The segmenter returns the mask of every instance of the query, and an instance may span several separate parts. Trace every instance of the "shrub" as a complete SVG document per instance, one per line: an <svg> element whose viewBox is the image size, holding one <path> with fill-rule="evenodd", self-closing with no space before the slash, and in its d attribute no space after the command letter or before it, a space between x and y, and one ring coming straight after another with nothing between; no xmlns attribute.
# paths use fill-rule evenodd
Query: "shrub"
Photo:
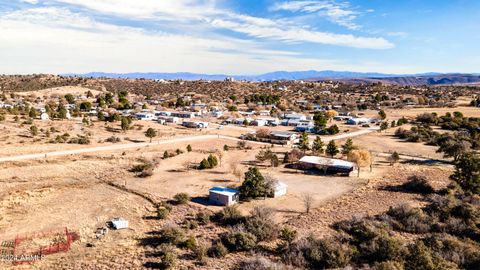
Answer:
<svg viewBox="0 0 480 270"><path fill-rule="evenodd" d="M232 251L249 251L256 247L257 239L252 233L246 232L242 229L235 229L231 231L222 235L221 237L222 241L227 248Z"/></svg>
<svg viewBox="0 0 480 270"><path fill-rule="evenodd" d="M227 206L221 211L216 214L216 218L221 224L228 225L234 225L239 223L243 221L244 219L243 215L241 213L236 206Z"/></svg>
<svg viewBox="0 0 480 270"><path fill-rule="evenodd" d="M295 230L288 227L284 227L280 232L279 238L283 241L287 243L289 245L293 243L297 238L298 236L298 232Z"/></svg>
<svg viewBox="0 0 480 270"><path fill-rule="evenodd" d="M183 244L184 247L192 251L194 251L197 246L197 241L195 237L193 236L189 236L185 241Z"/></svg>
<svg viewBox="0 0 480 270"><path fill-rule="evenodd" d="M73 138L72 138L67 142L70 144L79 144L84 145L89 144L91 143L90 139L86 136L84 136L78 135L77 137Z"/></svg>
<svg viewBox="0 0 480 270"><path fill-rule="evenodd" d="M353 255L353 248L347 244L342 243L332 238L326 238L318 240L313 239L309 240L310 244L311 245L304 250L304 255L307 261L312 267L316 269L321 268L338 268L347 266L350 262Z"/></svg>
<svg viewBox="0 0 480 270"><path fill-rule="evenodd" d="M423 194L430 194L434 192L434 191L433 187L429 184L426 178L426 177L414 175L408 178L408 182L407 182L401 186L402 189L408 192Z"/></svg>
<svg viewBox="0 0 480 270"><path fill-rule="evenodd" d="M159 231L160 239L161 243L167 243L175 245L179 244L183 242L185 238L185 235L182 229L177 226L172 225L168 225L164 227Z"/></svg>
<svg viewBox="0 0 480 270"><path fill-rule="evenodd" d="M129 171L135 173L137 177L145 178L153 175L153 171L155 167L155 164L151 161L145 159L141 159L143 160L140 160L141 164L134 165Z"/></svg>
<svg viewBox="0 0 480 270"><path fill-rule="evenodd" d="M177 260L177 256L171 247L163 247L161 253L161 265L163 268L164 269L174 269L176 265Z"/></svg>
<svg viewBox="0 0 480 270"><path fill-rule="evenodd" d="M165 219L168 215L170 211L166 208L165 208L162 207L157 209L157 218L160 219Z"/></svg>
<svg viewBox="0 0 480 270"><path fill-rule="evenodd" d="M277 237L279 232L277 223L275 221L274 213L275 215L274 209L265 207L256 206L251 212L251 216L247 218L245 222L245 226L246 230L252 234L260 241L268 240L272 240Z"/></svg>
<svg viewBox="0 0 480 270"><path fill-rule="evenodd" d="M184 204L188 203L189 199L190 201L190 196L186 193L179 193L174 196L174 200L176 204Z"/></svg>
<svg viewBox="0 0 480 270"><path fill-rule="evenodd" d="M196 219L200 224L205 225L209 223L211 218L211 214L209 212L205 211L201 211L196 214Z"/></svg>
<svg viewBox="0 0 480 270"><path fill-rule="evenodd" d="M398 261L404 258L406 252L401 242L389 236L385 235L381 235L371 240L360 244L360 252L365 259L370 262L378 262L391 260L394 261Z"/></svg>
<svg viewBox="0 0 480 270"><path fill-rule="evenodd" d="M116 143L120 142L121 140L120 138L115 136L112 136L106 139L107 142Z"/></svg>
<svg viewBox="0 0 480 270"><path fill-rule="evenodd" d="M228 249L220 242L218 242L211 247L209 248L208 253L209 256L215 258L221 258L227 255L228 253Z"/></svg>
<svg viewBox="0 0 480 270"><path fill-rule="evenodd" d="M391 221L391 224L395 229L408 232L420 233L424 233L430 231L430 225L432 222L431 218L427 215L419 208L414 208L406 204L396 207L391 207L387 212L387 214L395 219L395 221Z"/></svg>
<svg viewBox="0 0 480 270"><path fill-rule="evenodd" d="M432 270L443 269L441 270L454 269L458 268L452 263L448 262L442 258L433 254L431 250L427 247L425 245L422 241L417 241L409 247L409 254L406 261L405 265L407 270L415 270L419 269Z"/></svg>
<svg viewBox="0 0 480 270"><path fill-rule="evenodd" d="M473 269L480 264L480 250L478 250L478 246L471 241L460 240L456 238L446 234L439 234L435 235L432 235L423 240L426 246L432 250L435 254L441 257L446 260L456 263L460 268L469 269Z"/></svg>
<svg viewBox="0 0 480 270"><path fill-rule="evenodd" d="M203 264L205 264L205 258L207 254L208 250L207 246L203 244L197 244L197 245L194 250L193 250L196 257L198 261L199 261Z"/></svg>
<svg viewBox="0 0 480 270"><path fill-rule="evenodd" d="M346 220L334 224L334 228L345 232L349 234L354 238L354 242L359 243L366 242L371 240L380 235L382 231L382 225L378 222L371 219L354 217L350 220Z"/></svg>

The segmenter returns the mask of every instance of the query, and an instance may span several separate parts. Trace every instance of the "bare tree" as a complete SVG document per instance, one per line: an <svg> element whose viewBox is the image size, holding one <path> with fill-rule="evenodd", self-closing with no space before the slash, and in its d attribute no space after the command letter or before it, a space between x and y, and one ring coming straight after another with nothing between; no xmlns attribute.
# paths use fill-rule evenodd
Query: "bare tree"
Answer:
<svg viewBox="0 0 480 270"><path fill-rule="evenodd" d="M314 202L314 197L312 193L303 193L302 196L302 201L305 208L305 212L308 214L309 214Z"/></svg>

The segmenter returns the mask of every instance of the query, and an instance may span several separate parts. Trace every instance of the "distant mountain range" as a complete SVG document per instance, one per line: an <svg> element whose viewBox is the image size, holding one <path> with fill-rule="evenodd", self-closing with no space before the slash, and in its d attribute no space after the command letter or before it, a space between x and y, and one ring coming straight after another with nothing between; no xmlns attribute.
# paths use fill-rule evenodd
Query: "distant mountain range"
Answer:
<svg viewBox="0 0 480 270"><path fill-rule="evenodd" d="M386 83L406 85L421 85L458 84L473 84L480 83L480 74L449 74L435 73L413 74L401 74L367 73L343 71L319 71L311 70L309 71L296 71L292 72L282 71L267 73L259 75L233 75L217 74L179 73L111 73L95 72L83 74L64 74L71 76L78 76L99 78L100 77L116 78L147 79L155 79L174 80L178 79L187 80L204 80L221 81L232 76L235 80L258 81L293 80L306 80L311 81L328 80L332 80L355 83L367 83L380 81Z"/></svg>

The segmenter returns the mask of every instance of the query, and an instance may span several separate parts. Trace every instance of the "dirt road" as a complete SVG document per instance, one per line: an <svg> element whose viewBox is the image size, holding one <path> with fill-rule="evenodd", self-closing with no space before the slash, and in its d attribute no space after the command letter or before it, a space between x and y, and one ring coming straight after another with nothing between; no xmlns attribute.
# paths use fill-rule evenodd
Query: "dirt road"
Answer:
<svg viewBox="0 0 480 270"><path fill-rule="evenodd" d="M149 146L162 145L183 142L197 141L213 139L222 139L240 141L240 139L234 137L219 135L202 135L198 136L191 136L160 141L155 141L151 143L139 143L119 144L97 147L51 152L32 154L21 155L4 157L0 157L0 162L28 160L71 155L107 151L124 150L134 148L140 148ZM321 138L328 143L331 140L339 140L352 137L359 136L376 131L376 129L366 129L357 131L333 136L327 136ZM267 143L249 141L248 144L271 145Z"/></svg>

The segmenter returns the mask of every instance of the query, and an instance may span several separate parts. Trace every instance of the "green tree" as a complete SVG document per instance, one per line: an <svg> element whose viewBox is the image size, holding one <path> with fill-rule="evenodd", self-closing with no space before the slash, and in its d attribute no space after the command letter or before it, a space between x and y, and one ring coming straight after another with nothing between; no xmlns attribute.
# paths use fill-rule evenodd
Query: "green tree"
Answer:
<svg viewBox="0 0 480 270"><path fill-rule="evenodd" d="M245 179L240 188L241 195L246 198L252 198L265 197L267 194L267 187L265 179L258 169L257 167L250 167L245 174Z"/></svg>
<svg viewBox="0 0 480 270"><path fill-rule="evenodd" d="M148 128L146 132L145 131L145 136L149 138L150 139L150 143L151 143L153 138L157 136L157 132L156 130L152 128Z"/></svg>
<svg viewBox="0 0 480 270"><path fill-rule="evenodd" d="M75 98L72 94L68 93L70 94L66 94L64 97L66 101L70 104L74 104L75 102Z"/></svg>
<svg viewBox="0 0 480 270"><path fill-rule="evenodd" d="M92 106L91 102L85 101L81 103L80 106L80 110L83 111L90 111L92 107Z"/></svg>
<svg viewBox="0 0 480 270"><path fill-rule="evenodd" d="M217 157L211 154L207 157L209 158L207 159L211 166L211 168L213 168L217 166L218 166L218 161Z"/></svg>
<svg viewBox="0 0 480 270"><path fill-rule="evenodd" d="M322 141L320 136L316 136L315 141L314 139L312 149L315 153L319 154L323 154L324 150L324 142Z"/></svg>
<svg viewBox="0 0 480 270"><path fill-rule="evenodd" d="M67 117L67 111L65 107L63 106L59 106L57 110L57 117L60 119L66 119Z"/></svg>
<svg viewBox="0 0 480 270"><path fill-rule="evenodd" d="M301 151L302 149L304 153L308 150L310 150L310 145L308 135L306 132L303 132L300 137L299 142L299 148Z"/></svg>
<svg viewBox="0 0 480 270"><path fill-rule="evenodd" d="M477 154L473 153L468 153L461 156L457 161L455 167L455 171L451 178L458 183L461 188L468 194L480 194L480 158Z"/></svg>
<svg viewBox="0 0 480 270"><path fill-rule="evenodd" d="M326 149L326 153L332 157L333 157L339 153L338 146L337 148L336 144L334 140L331 140L328 144Z"/></svg>
<svg viewBox="0 0 480 270"><path fill-rule="evenodd" d="M38 135L38 128L34 125L33 124L30 128L30 132L33 137Z"/></svg>
<svg viewBox="0 0 480 270"><path fill-rule="evenodd" d="M129 130L131 122L131 119L128 117L122 117L121 120L121 128L123 132L125 132Z"/></svg>
<svg viewBox="0 0 480 270"><path fill-rule="evenodd" d="M165 150L163 155L163 159L168 159L169 158L169 154L167 150Z"/></svg>
<svg viewBox="0 0 480 270"><path fill-rule="evenodd" d="M327 119L325 117L323 113L319 112L315 113L315 114L313 118L314 119L314 123L315 131L318 132L319 132L325 128L327 123Z"/></svg>
<svg viewBox="0 0 480 270"><path fill-rule="evenodd" d="M29 113L29 117L32 118L36 118L37 116L37 112L35 108L31 107Z"/></svg>
<svg viewBox="0 0 480 270"><path fill-rule="evenodd" d="M212 166L208 160L209 159L204 159L200 162L199 169L202 170L208 169L212 168Z"/></svg>
<svg viewBox="0 0 480 270"><path fill-rule="evenodd" d="M384 110L380 110L378 113L378 114L382 120L384 120L388 117L387 116Z"/></svg>
<svg viewBox="0 0 480 270"><path fill-rule="evenodd" d="M388 122L382 122L380 125L380 130L383 131L387 129L388 129L389 125L388 126Z"/></svg>
<svg viewBox="0 0 480 270"><path fill-rule="evenodd" d="M226 151L229 151L229 146L225 144L223 148L225 152Z"/></svg>
<svg viewBox="0 0 480 270"><path fill-rule="evenodd" d="M348 155L352 150L356 149L356 148L353 143L353 141L350 137L343 146L342 144L342 152L340 152L344 155Z"/></svg>
<svg viewBox="0 0 480 270"><path fill-rule="evenodd" d="M187 152L191 152L192 151L192 147L189 143L189 145L187 145L186 150L187 148Z"/></svg>

